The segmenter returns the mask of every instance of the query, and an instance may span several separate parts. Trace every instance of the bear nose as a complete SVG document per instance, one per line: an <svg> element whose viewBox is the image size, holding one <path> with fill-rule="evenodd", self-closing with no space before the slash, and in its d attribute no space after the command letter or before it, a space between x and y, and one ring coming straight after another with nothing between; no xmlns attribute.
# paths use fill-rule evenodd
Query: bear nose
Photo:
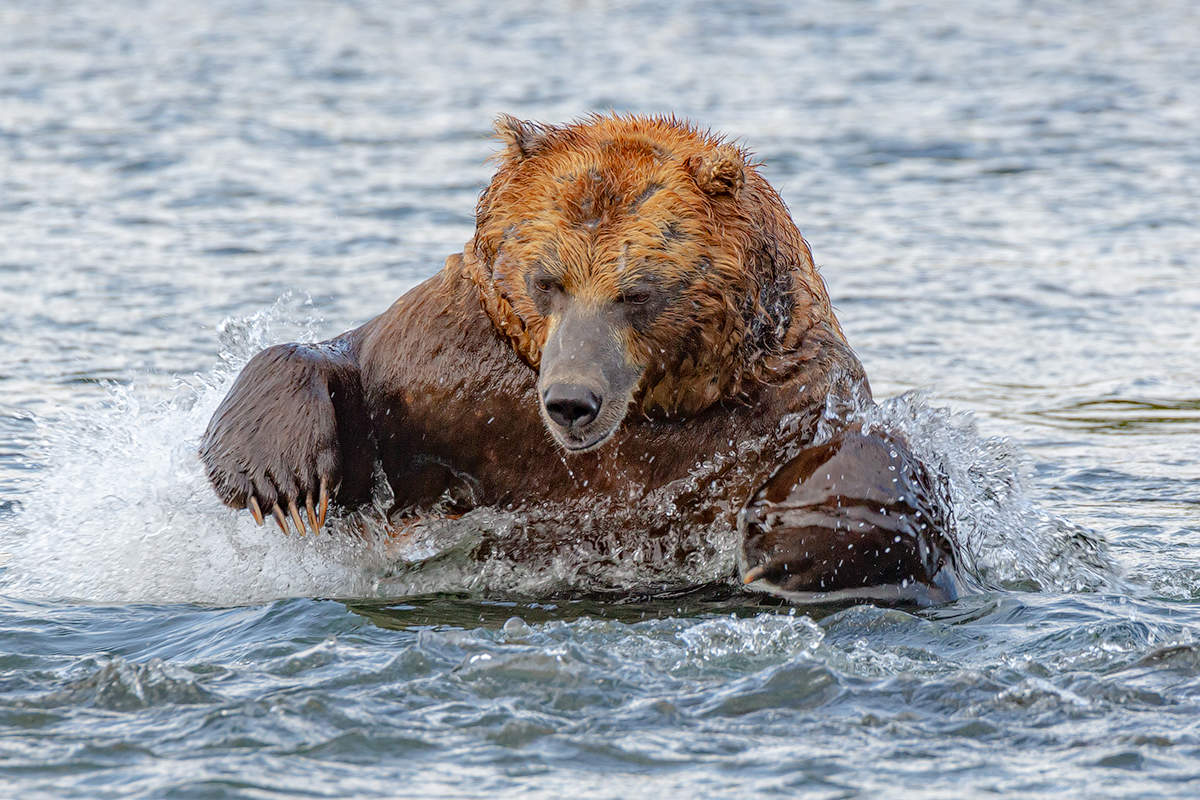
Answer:
<svg viewBox="0 0 1200 800"><path fill-rule="evenodd" d="M596 418L600 410L601 400L596 394L585 386L574 384L558 383L550 386L543 394L543 401L547 412L551 419L561 426L567 428L586 425Z"/></svg>

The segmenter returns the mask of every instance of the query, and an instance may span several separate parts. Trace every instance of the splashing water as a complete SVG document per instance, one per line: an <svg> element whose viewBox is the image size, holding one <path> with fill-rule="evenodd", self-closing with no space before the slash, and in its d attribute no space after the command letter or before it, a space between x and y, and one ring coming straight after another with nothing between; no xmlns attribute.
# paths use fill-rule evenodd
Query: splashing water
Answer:
<svg viewBox="0 0 1200 800"><path fill-rule="evenodd" d="M224 508L211 491L195 452L205 425L248 357L274 341L316 339L319 321L311 315L311 303L286 295L263 312L222 324L220 362L212 371L155 394L135 387L109 386L110 397L97 407L38 422L43 438L35 478L16 514L0 521L0 547L11 554L9 567L0 575L0 589L15 597L156 602L250 603L285 596L383 597L444 590L535 595L566 591L639 590L648 585L684 587L731 579L738 548L736 533L720 523L685 534L688 558L669 565L658 563L636 542L602 552L572 552L533 566L498 558L479 562L471 552L484 537L501 538L551 517L584 531L595 509L560 508L518 513L481 508L456 521L429 521L398 545L383 535L347 535L347 528L380 520L386 497L366 511L334 519L329 535L297 537L253 525L249 515ZM830 410L824 428L849 419L904 435L920 460L947 478L966 579L977 588L1015 587L1066 590L1098 589L1114 580L1115 570L1101 541L1089 532L1038 509L1024 489L1025 459L1007 440L981 438L970 415L933 407L916 394L906 394L873 407ZM684 486L657 498L655 508L668 518L676 500L701 497L711 476L736 466L745 449L700 464ZM751 449L771 446L767 440L742 445Z"/></svg>
<svg viewBox="0 0 1200 800"><path fill-rule="evenodd" d="M1033 502L1025 485L1031 470L1027 456L1006 438L980 436L973 415L932 406L917 392L908 392L861 412L858 416L865 428L902 433L916 457L936 474L943 476L949 484L951 513L963 562L964 577L978 588L1002 588L1065 591L1094 591L1115 585L1118 569L1100 535L1046 511Z"/></svg>
<svg viewBox="0 0 1200 800"><path fill-rule="evenodd" d="M208 375L181 382L158 397L134 387L111 386L105 403L52 420L37 420L43 439L37 459L43 464L16 515L0 523L0 548L12 554L0 585L10 596L103 601L246 603L282 596L361 595L371 591L373 569L370 543L344 536L289 538L257 528L247 515L224 508L210 489L196 454L200 435L240 369L252 354L282 335L312 339L318 322L309 313L309 303L286 294L266 311L221 325L221 364Z"/></svg>

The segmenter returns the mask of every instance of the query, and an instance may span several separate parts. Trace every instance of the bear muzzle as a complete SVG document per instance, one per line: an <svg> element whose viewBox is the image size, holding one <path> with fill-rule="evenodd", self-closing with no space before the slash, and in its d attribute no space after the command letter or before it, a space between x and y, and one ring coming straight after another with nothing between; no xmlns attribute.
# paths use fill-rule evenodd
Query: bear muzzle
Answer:
<svg viewBox="0 0 1200 800"><path fill-rule="evenodd" d="M539 366L538 392L543 420L549 432L566 451L576 453L593 450L604 444L617 430L624 419L642 371L628 360L618 327L598 312L577 308L569 308L561 317L552 319Z"/></svg>

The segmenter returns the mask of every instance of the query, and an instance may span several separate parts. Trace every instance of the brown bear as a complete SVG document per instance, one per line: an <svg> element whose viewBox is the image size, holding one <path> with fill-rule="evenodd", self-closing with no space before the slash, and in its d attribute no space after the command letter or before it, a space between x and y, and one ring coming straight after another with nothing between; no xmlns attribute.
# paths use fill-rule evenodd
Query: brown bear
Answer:
<svg viewBox="0 0 1200 800"><path fill-rule="evenodd" d="M686 563L723 531L739 532L738 553L708 555L747 584L797 597L866 596L938 601L956 595L955 550L939 486L899 439L850 427L815 441L827 404L870 397L865 372L846 341L810 251L778 194L737 146L675 118L607 115L557 127L502 116L495 126L504 145L498 169L477 204L475 237L436 274L363 326L323 343L275 345L252 358L211 420L199 453L222 501L299 530L322 528L330 500L350 508L370 501L377 466L392 490L392 525L486 507L528 511L524 524L477 544L474 557L524 562L565 554L584 562ZM668 579L645 590L675 589Z"/></svg>

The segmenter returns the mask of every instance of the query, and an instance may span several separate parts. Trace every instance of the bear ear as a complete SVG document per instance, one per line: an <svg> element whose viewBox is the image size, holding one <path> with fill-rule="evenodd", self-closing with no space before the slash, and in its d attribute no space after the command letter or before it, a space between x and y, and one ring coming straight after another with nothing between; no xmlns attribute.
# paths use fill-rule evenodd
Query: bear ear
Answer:
<svg viewBox="0 0 1200 800"><path fill-rule="evenodd" d="M722 145L705 154L693 156L688 159L686 166L701 190L710 196L727 195L736 197L745 182L745 162L740 151L734 145Z"/></svg>
<svg viewBox="0 0 1200 800"><path fill-rule="evenodd" d="M557 128L539 123L521 120L509 114L499 114L494 123L494 128L498 137L505 145L504 157L515 162L519 162L536 154L546 148L549 137Z"/></svg>

